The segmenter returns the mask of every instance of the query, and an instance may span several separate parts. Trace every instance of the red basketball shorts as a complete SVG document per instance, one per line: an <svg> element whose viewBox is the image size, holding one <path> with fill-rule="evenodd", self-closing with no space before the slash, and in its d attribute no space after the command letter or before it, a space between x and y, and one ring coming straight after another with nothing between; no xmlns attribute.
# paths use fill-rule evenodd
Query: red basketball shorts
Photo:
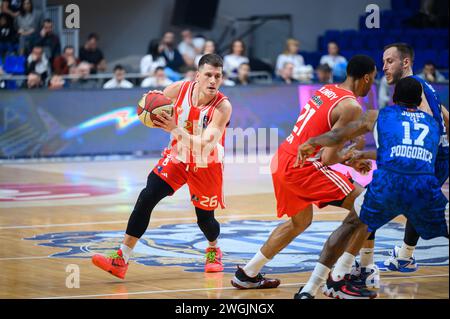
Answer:
<svg viewBox="0 0 450 319"><path fill-rule="evenodd" d="M156 174L173 188L174 192L181 188L184 184L188 185L192 202L195 207L206 210L213 210L220 206L222 209L225 208L223 193L223 166L220 162L211 164L206 168L196 168L195 166L184 163L172 158L169 153L159 160L153 171Z"/></svg>
<svg viewBox="0 0 450 319"><path fill-rule="evenodd" d="M271 167L272 177L277 205L277 213L279 218L285 214L290 217L295 215L305 209L312 203L321 208L332 202L343 200L355 187L346 176L328 167L317 161L312 163L308 162L301 168L293 168L297 157L279 149L271 161Z"/></svg>

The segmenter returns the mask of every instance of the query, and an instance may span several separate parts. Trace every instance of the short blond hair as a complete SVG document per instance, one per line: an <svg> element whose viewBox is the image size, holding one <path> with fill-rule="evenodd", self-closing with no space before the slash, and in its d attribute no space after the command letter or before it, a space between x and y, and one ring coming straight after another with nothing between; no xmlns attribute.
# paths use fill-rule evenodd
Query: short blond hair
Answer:
<svg viewBox="0 0 450 319"><path fill-rule="evenodd" d="M289 46L294 45L295 45L299 46L300 44L301 43L297 40L293 38L290 38L286 40L286 42L285 49L283 53L286 54L290 54L289 50Z"/></svg>

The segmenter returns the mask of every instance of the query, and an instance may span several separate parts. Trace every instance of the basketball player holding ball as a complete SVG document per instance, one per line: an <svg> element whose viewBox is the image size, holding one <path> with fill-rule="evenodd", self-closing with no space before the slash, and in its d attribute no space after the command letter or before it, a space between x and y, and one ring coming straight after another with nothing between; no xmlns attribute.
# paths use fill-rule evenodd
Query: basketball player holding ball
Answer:
<svg viewBox="0 0 450 319"><path fill-rule="evenodd" d="M117 251L107 256L97 254L92 257L92 262L100 268L119 278L124 279L128 268L128 261L137 242L146 231L149 224L152 211L159 201L175 192L185 184L188 186L197 217L197 224L209 243L206 254L205 272L223 272L222 253L216 242L220 232L220 225L214 215L215 209L219 207L224 208L224 202L222 188L225 131L231 117L232 107L227 98L219 90L222 81L223 61L221 57L215 54L207 54L200 59L196 77L196 81L178 82L172 84L159 93L170 99L173 103L173 115L163 112L155 117L153 125L171 134L171 140L168 148L164 150L161 158L148 177L146 187L141 191L129 220L123 242ZM159 91L152 91L148 93L155 94Z"/></svg>

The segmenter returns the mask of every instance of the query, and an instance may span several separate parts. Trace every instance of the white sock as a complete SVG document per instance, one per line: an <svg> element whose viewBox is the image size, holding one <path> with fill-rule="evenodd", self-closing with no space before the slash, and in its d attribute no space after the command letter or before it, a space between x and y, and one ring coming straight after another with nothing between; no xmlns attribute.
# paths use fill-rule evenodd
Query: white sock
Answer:
<svg viewBox="0 0 450 319"><path fill-rule="evenodd" d="M264 266L266 264L271 260L266 258L261 252L262 251L258 251L252 259L245 265L243 269L246 274L250 277L256 277L260 271Z"/></svg>
<svg viewBox="0 0 450 319"><path fill-rule="evenodd" d="M367 267L370 265L374 264L374 249L372 248L362 248L360 251L360 266L363 267Z"/></svg>
<svg viewBox="0 0 450 319"><path fill-rule="evenodd" d="M415 246L410 246L404 243L403 243L398 253L398 257L403 258L411 258L413 255L415 248Z"/></svg>
<svg viewBox="0 0 450 319"><path fill-rule="evenodd" d="M330 268L329 268L324 265L320 263L317 263L307 283L301 291L302 292L308 293L312 296L316 295L317 291L326 281L330 272Z"/></svg>
<svg viewBox="0 0 450 319"><path fill-rule="evenodd" d="M337 281L342 279L345 275L350 273L355 260L355 256L347 252L344 252L343 254L338 260L333 270L332 275L333 280Z"/></svg>
<svg viewBox="0 0 450 319"><path fill-rule="evenodd" d="M126 263L128 263L128 261L131 256L133 249L123 244L120 245L120 250L122 251L123 257Z"/></svg>

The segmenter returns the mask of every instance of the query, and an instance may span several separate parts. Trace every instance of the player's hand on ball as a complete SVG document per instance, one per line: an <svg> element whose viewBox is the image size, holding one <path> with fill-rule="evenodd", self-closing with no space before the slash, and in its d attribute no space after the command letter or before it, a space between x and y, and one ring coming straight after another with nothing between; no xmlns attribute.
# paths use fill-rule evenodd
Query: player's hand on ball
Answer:
<svg viewBox="0 0 450 319"><path fill-rule="evenodd" d="M177 127L175 120L175 118L165 112L161 112L161 114L156 115L157 119L153 121L156 127L160 128L169 133Z"/></svg>
<svg viewBox="0 0 450 319"><path fill-rule="evenodd" d="M311 143L309 142L311 141L308 141L301 145L300 145L298 149L296 161L294 165L294 168L299 167L297 166L303 167L305 161L309 156L313 154L316 148L316 146Z"/></svg>

